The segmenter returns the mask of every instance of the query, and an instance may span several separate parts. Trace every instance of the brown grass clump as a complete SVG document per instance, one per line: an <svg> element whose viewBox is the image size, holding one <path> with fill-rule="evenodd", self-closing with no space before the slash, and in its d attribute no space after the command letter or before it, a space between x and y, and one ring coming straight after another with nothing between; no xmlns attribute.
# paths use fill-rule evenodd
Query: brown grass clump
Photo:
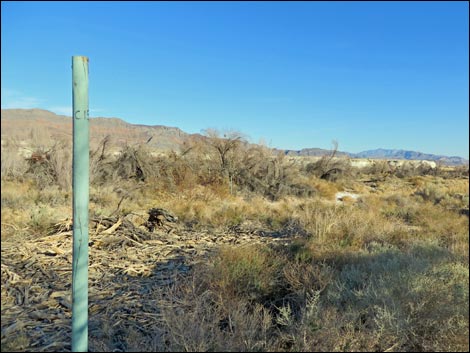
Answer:
<svg viewBox="0 0 470 353"><path fill-rule="evenodd" d="M334 200L336 192L342 191L342 188L337 185L336 183L321 179L316 178L312 178L310 182L311 182L312 186L319 192L319 196L326 199Z"/></svg>

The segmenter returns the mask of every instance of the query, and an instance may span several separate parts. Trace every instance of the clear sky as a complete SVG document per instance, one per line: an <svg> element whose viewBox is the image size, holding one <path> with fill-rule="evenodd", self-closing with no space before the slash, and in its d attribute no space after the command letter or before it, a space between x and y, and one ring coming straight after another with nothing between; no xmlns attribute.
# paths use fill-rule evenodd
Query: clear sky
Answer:
<svg viewBox="0 0 470 353"><path fill-rule="evenodd" d="M1 108L41 108L71 116L71 56L76 55L88 56L90 60L90 116L121 117L129 123L175 126L189 133L197 133L206 128L233 129L243 132L255 143L262 139L271 147L294 149L311 147L330 148L334 139L338 141L340 150L354 152L378 148L406 149L435 154L469 157L469 2L135 2L2 2L1 8Z"/></svg>

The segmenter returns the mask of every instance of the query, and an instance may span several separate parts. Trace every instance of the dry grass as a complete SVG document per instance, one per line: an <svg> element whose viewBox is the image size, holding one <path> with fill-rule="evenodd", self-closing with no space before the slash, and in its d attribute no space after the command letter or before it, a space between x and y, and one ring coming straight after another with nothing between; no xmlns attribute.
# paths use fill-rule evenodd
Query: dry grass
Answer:
<svg viewBox="0 0 470 353"><path fill-rule="evenodd" d="M452 254L431 243L416 244L404 252L395 247L371 243L368 249L356 252L312 252L303 246L292 247L287 254L280 249L238 249L221 252L216 260L196 272L199 276L182 285L170 298L178 303L177 308L184 310L178 313L173 301L173 310L165 311L166 332L178 334L168 338L168 350L179 350L182 337L191 337L192 349L231 350L247 351L257 347L269 351L434 351L449 350L464 351L468 345L468 267L453 259ZM250 331L252 323L256 323L255 337L250 338L251 346L240 345L240 336ZM201 317L204 330L199 331Z"/></svg>
<svg viewBox="0 0 470 353"><path fill-rule="evenodd" d="M136 211L159 207L169 210L179 218L183 228L215 237L219 234L256 234L262 237L286 238L287 244L229 246L219 247L214 256L205 255L187 278L172 286L159 288L149 295L161 307L161 316L147 327L103 325L91 341L95 350L164 351L468 351L469 250L468 181L459 174L440 176L426 175L392 176L370 183L371 175L339 178L334 182L303 174L301 168L287 171L289 164L280 157L263 164L270 176L263 176L261 167L242 170L243 162L238 165L238 184L230 186L224 178L213 174L211 162L191 156L172 155L148 162L145 150L130 150L119 161L125 164L112 175L113 159L106 159L110 180L96 170L96 178L90 189L90 214L122 216ZM11 162L2 164L2 241L33 239L48 233L52 224L71 216L71 192L59 180L27 175L19 178ZM6 337L2 334L2 350L23 351L32 349L26 336ZM354 191L360 198L334 202L337 191ZM261 151L245 151L242 159L261 158ZM55 168L67 179L61 163ZM2 295L2 305L10 299ZM256 190L257 182L266 183ZM141 167L143 174L134 174Z"/></svg>

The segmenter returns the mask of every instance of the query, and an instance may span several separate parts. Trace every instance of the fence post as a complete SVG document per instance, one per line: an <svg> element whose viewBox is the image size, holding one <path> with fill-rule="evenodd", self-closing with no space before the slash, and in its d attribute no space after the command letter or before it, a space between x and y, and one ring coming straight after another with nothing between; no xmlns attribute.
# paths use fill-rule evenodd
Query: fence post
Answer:
<svg viewBox="0 0 470 353"><path fill-rule="evenodd" d="M88 352L88 227L89 219L88 214L89 192L89 113L88 90L88 58L84 56L72 56L73 97L73 249L72 272L72 352Z"/></svg>

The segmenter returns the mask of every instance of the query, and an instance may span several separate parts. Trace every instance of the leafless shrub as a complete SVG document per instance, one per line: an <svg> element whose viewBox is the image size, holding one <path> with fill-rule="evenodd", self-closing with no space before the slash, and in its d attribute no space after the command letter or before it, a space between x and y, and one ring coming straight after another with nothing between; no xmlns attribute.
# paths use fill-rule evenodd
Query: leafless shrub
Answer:
<svg viewBox="0 0 470 353"><path fill-rule="evenodd" d="M90 184L93 184L104 180L107 176L109 177L110 175L106 175L106 171L110 171L103 166L110 161L111 158L107 150L107 148L110 142L111 138L108 134L100 142L95 149L90 151L89 167L90 179Z"/></svg>
<svg viewBox="0 0 470 353"><path fill-rule="evenodd" d="M271 150L263 146L257 145L250 145L240 132L227 132L221 138L221 133L215 130L205 130L207 140L197 140L187 145L181 155L180 162L185 162L187 170L189 169L193 175L197 175L197 182L202 185L224 185L230 193L242 191L257 193L274 200L286 195L309 196L316 191L304 181L298 165L290 161L282 153L273 157Z"/></svg>
<svg viewBox="0 0 470 353"><path fill-rule="evenodd" d="M349 160L342 158L336 158L337 151L338 145L337 141L333 141L333 148L330 153L321 157L318 161L309 163L306 165L305 170L307 174L314 175L322 179L333 181L337 180L339 177L347 175L351 173L351 166Z"/></svg>
<svg viewBox="0 0 470 353"><path fill-rule="evenodd" d="M374 160L366 167L361 168L361 173L364 174L371 176L376 177L376 179L383 179L392 172L392 170L390 166L387 162L386 160Z"/></svg>
<svg viewBox="0 0 470 353"><path fill-rule="evenodd" d="M168 156L160 156L158 159L158 164L160 172L160 178L166 188L170 190L176 189L181 190L193 189L200 179L200 168L194 158L186 154L179 154L175 152L171 152Z"/></svg>
<svg viewBox="0 0 470 353"><path fill-rule="evenodd" d="M438 163L437 167L432 175L439 176L448 179L458 178L467 179L469 178L469 165L465 165L450 167L446 167Z"/></svg>
<svg viewBox="0 0 470 353"><path fill-rule="evenodd" d="M96 184L102 184L119 180L126 180L147 181L154 180L159 177L159 170L157 166L156 159L150 152L145 144L136 146L126 145L117 157L106 156L105 151L108 138L105 138L97 149L91 153L92 179Z"/></svg>
<svg viewBox="0 0 470 353"><path fill-rule="evenodd" d="M126 146L121 153L114 164L115 168L115 175L123 179L135 179L139 181L144 181L158 176L157 172L153 166L153 159L148 150L147 150L142 146Z"/></svg>
<svg viewBox="0 0 470 353"><path fill-rule="evenodd" d="M289 161L284 154L280 153L276 156L272 156L272 154L262 147L253 146L246 151L237 175L235 180L239 186L251 192L258 193L272 200L275 200L287 195L302 196L311 196L316 192L304 179L301 174L299 166L292 161Z"/></svg>
<svg viewBox="0 0 470 353"><path fill-rule="evenodd" d="M241 145L246 141L240 132L234 131L228 131L223 134L214 129L205 129L204 134L208 137L205 141L215 153L220 162L219 168L222 175L231 178L236 171L238 166L236 159Z"/></svg>
<svg viewBox="0 0 470 353"><path fill-rule="evenodd" d="M1 147L1 176L2 180L8 179L11 180L18 180L23 178L24 174L28 170L28 165L24 158L18 152L18 146L12 141L7 140Z"/></svg>
<svg viewBox="0 0 470 353"><path fill-rule="evenodd" d="M394 175L400 178L404 178L416 176L421 175L425 170L414 166L410 163L403 163L403 164L395 168L392 172Z"/></svg>
<svg viewBox="0 0 470 353"><path fill-rule="evenodd" d="M41 148L35 150L27 160L29 166L27 172L39 185L43 187L54 184L65 190L70 190L72 185L72 150L69 142L61 140L59 140L51 147L47 149Z"/></svg>

